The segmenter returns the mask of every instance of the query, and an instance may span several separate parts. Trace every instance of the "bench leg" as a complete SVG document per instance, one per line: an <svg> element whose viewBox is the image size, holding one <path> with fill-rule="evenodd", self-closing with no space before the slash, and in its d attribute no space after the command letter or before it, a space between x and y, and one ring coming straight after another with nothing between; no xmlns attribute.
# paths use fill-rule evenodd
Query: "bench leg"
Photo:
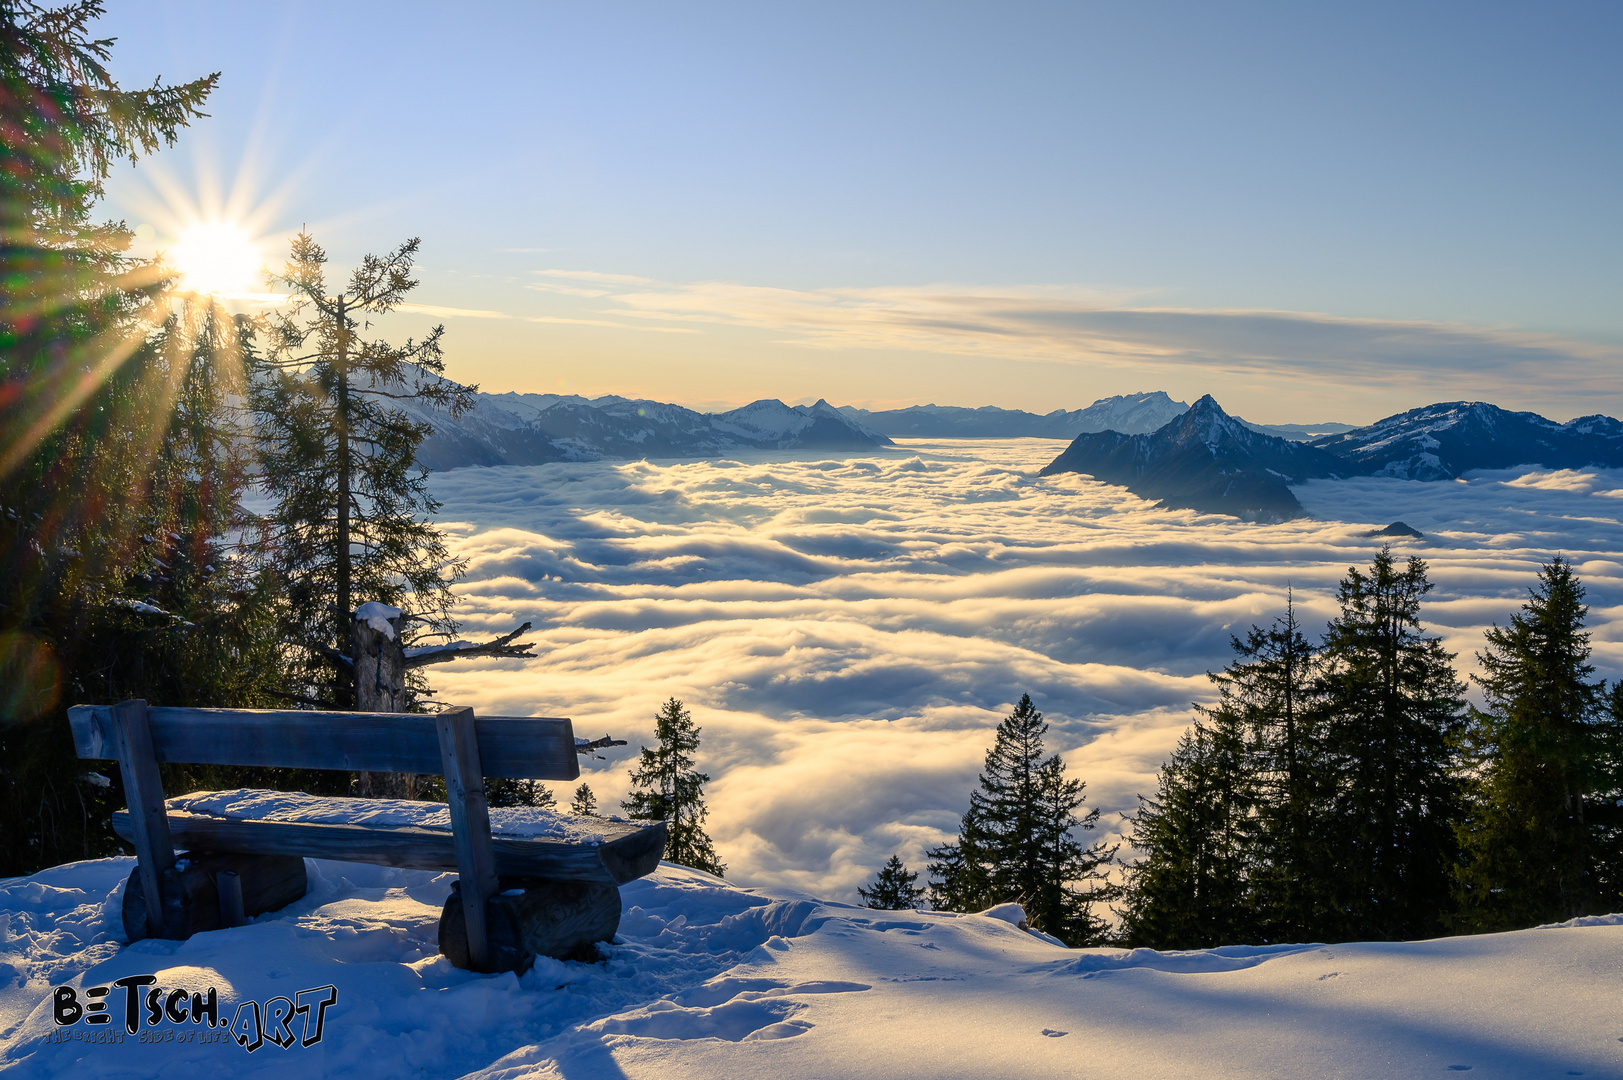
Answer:
<svg viewBox="0 0 1623 1080"><path fill-rule="evenodd" d="M463 911L470 969L481 971L491 970L486 922L486 902L497 893L494 852L472 709L464 708L441 712L435 717L441 750L448 806L457 856L461 895L466 901Z"/></svg>
<svg viewBox="0 0 1623 1080"><path fill-rule="evenodd" d="M196 933L226 928L232 924L227 917L228 900L220 894L220 881L234 875L238 886L241 916L246 919L284 907L306 895L308 883L304 859L295 856L197 852L187 852L161 877L161 894L164 898L161 935L147 933L149 914L137 867L126 884L121 915L127 939L131 942L152 936L183 940Z"/></svg>
<svg viewBox="0 0 1623 1080"><path fill-rule="evenodd" d="M164 879L176 861L166 815L163 790L148 723L145 700L129 700L114 706L111 712L117 755L129 810L138 866L136 877L144 894L146 926L142 937L167 937L164 914Z"/></svg>
<svg viewBox="0 0 1623 1080"><path fill-rule="evenodd" d="M598 960L597 943L612 940L622 915L619 888L607 883L558 882L529 879L501 879L502 892L487 902L488 966L483 970L523 972L530 967L535 956L544 955L563 960ZM443 909L439 925L439 949L457 968L470 969L461 889L455 886Z"/></svg>

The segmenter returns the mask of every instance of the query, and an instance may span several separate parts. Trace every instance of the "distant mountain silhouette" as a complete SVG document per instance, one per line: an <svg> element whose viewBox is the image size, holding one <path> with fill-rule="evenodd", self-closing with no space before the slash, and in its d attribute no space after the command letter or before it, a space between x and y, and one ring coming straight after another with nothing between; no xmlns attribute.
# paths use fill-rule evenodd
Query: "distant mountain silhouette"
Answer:
<svg viewBox="0 0 1623 1080"><path fill-rule="evenodd" d="M705 414L672 404L610 396L590 400L574 395L480 394L473 410L454 420L440 412L419 408L410 414L433 428L419 448L418 460L435 471L475 465L524 465L565 460L631 459L647 457L709 457L747 449L867 451L892 444L890 438L851 419L821 400L811 406L789 406L770 398L725 413Z"/></svg>
<svg viewBox="0 0 1623 1080"><path fill-rule="evenodd" d="M867 411L843 405L840 412L891 437L955 438L1045 437L1070 439L1081 433L1111 430L1127 434L1151 433L1185 412L1190 407L1161 390L1102 398L1081 410L1057 410L1044 414L986 406L975 408L929 405L884 411ZM1353 425L1336 423L1263 425L1240 420L1242 424L1256 431L1300 441L1353 429Z"/></svg>
<svg viewBox="0 0 1623 1080"><path fill-rule="evenodd" d="M984 438L1021 437L1072 438L1082 432L1112 430L1133 433L1153 431L1188 409L1187 403L1172 400L1163 390L1103 398L1084 409L1067 411L1060 409L1044 414L986 406L976 408L930 405L872 412L845 405L839 410L850 418L892 437L941 438Z"/></svg>
<svg viewBox="0 0 1623 1080"><path fill-rule="evenodd" d="M1180 416L1150 434L1130 434L1112 431L1080 434L1040 475L1074 472L1126 487L1131 491L1169 507L1228 514L1255 520L1283 520L1305 514L1289 485L1311 478L1331 476L1347 468L1339 459L1321 449L1258 432L1227 413L1207 394Z"/></svg>

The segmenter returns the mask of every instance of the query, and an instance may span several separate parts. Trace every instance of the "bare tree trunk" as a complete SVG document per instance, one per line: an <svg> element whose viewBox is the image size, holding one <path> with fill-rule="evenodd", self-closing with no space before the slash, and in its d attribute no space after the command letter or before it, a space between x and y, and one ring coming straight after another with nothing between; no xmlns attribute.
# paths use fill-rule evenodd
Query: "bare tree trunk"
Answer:
<svg viewBox="0 0 1623 1080"><path fill-rule="evenodd" d="M337 534L335 555L336 603L339 620L338 651L350 654L355 647L348 614L354 610L351 569L351 494L352 479L349 441L350 419L349 374L347 368L348 329L344 296L339 294L336 306L336 351L335 368L338 385L336 436L338 461ZM367 709L344 699L347 693L340 678L339 706Z"/></svg>
<svg viewBox="0 0 1623 1080"><path fill-rule="evenodd" d="M400 633L405 617L400 610L373 602L356 610L349 621L349 635L352 645L355 708L359 711L404 712L407 706L404 682L405 660ZM414 798L418 787L416 775L361 772L359 787L362 797L395 798Z"/></svg>

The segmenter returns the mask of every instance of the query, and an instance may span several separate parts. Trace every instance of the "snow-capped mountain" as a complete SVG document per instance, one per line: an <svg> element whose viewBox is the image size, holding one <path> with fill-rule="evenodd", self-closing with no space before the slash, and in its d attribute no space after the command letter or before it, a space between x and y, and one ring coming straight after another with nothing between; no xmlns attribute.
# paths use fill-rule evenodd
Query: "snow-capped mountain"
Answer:
<svg viewBox="0 0 1623 1080"><path fill-rule="evenodd" d="M788 406L777 400L762 400L726 413L705 414L672 404L612 396L590 399L569 395L504 393L478 395L474 409L456 419L429 409L408 409L414 417L434 427L419 449L418 459L434 471L473 465L527 465L550 461L619 458L712 456L747 449L869 450L891 444L888 437L847 417L821 400L810 406Z"/></svg>
<svg viewBox="0 0 1623 1080"><path fill-rule="evenodd" d="M1111 431L1082 434L1041 473L1082 472L1174 507L1268 519L1290 518L1304 512L1289 486L1307 479L1336 476L1377 475L1416 480L1450 479L1470 470L1534 465L1552 468L1623 467L1623 422L1597 414L1561 424L1530 412L1511 412L1486 403L1449 402L1410 410L1367 426L1298 443L1274 436L1225 413L1208 394L1186 413L1149 435Z"/></svg>
<svg viewBox="0 0 1623 1080"><path fill-rule="evenodd" d="M1051 438L1072 438L1082 432L1112 430L1133 433L1153 431L1188 409L1187 403L1172 400L1164 391L1154 391L1104 398L1081 410L1058 409L1045 414L987 406L976 408L930 405L872 412L845 405L839 410L850 418L893 437L950 438L1044 437Z"/></svg>
<svg viewBox="0 0 1623 1080"><path fill-rule="evenodd" d="M1152 433L1190 408L1161 390L1102 398L1081 410L1057 410L1044 414L986 406L975 408L929 405L896 410L868 412L848 405L839 409L847 416L892 437L947 438L1043 437L1070 439L1081 433L1111 431L1127 434ZM1265 425L1234 418L1254 431L1298 441L1351 430L1355 425L1338 423Z"/></svg>
<svg viewBox="0 0 1623 1080"><path fill-rule="evenodd" d="M1350 472L1419 480L1450 479L1472 469L1508 468L1520 465L1540 465L1551 468L1623 467L1623 422L1601 415L1581 417L1562 424L1531 412L1511 412L1483 402L1444 402L1417 408L1384 419L1373 425L1315 439L1311 444L1347 460Z"/></svg>
<svg viewBox="0 0 1623 1080"><path fill-rule="evenodd" d="M1084 473L1106 482L1120 484L1141 497L1158 500L1164 506L1274 521L1303 515L1304 511L1288 485L1310 478L1329 476L1346 468L1337 458L1318 448L1258 432L1227 413L1207 394L1181 415L1150 434L1132 434L1113 431L1080 434L1065 451L1041 471L1041 476L1069 472Z"/></svg>

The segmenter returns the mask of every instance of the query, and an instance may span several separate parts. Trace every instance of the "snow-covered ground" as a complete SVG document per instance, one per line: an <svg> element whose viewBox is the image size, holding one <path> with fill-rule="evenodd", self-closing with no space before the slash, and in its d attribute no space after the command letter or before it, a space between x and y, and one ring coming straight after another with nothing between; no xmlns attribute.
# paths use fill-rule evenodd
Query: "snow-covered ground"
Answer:
<svg viewBox="0 0 1623 1080"><path fill-rule="evenodd" d="M601 1078L1082 1077L1090 1079L1171 1077L1442 1077L1461 1070L1483 1078L1623 1077L1623 916L1515 933L1402 944L1309 945L1170 953L1064 949L991 916L875 912L774 890L748 890L672 865L624 888L621 933L601 964L542 962L524 976L470 974L451 967L435 950L436 921L451 875L312 861L310 895L245 927L201 934L188 941L121 944L117 903L130 858L66 865L0 885L0 1068L8 1077L355 1077ZM163 990L216 991L221 1028L163 1019L125 1034L124 987L109 992L110 1023L56 1025L54 987L69 986L82 1004L92 988L142 974ZM307 1007L290 1018L291 1047L266 1042L251 1053L229 1037L240 1004L253 1002L268 1016L280 997ZM332 987L319 1042L303 1040Z"/></svg>

